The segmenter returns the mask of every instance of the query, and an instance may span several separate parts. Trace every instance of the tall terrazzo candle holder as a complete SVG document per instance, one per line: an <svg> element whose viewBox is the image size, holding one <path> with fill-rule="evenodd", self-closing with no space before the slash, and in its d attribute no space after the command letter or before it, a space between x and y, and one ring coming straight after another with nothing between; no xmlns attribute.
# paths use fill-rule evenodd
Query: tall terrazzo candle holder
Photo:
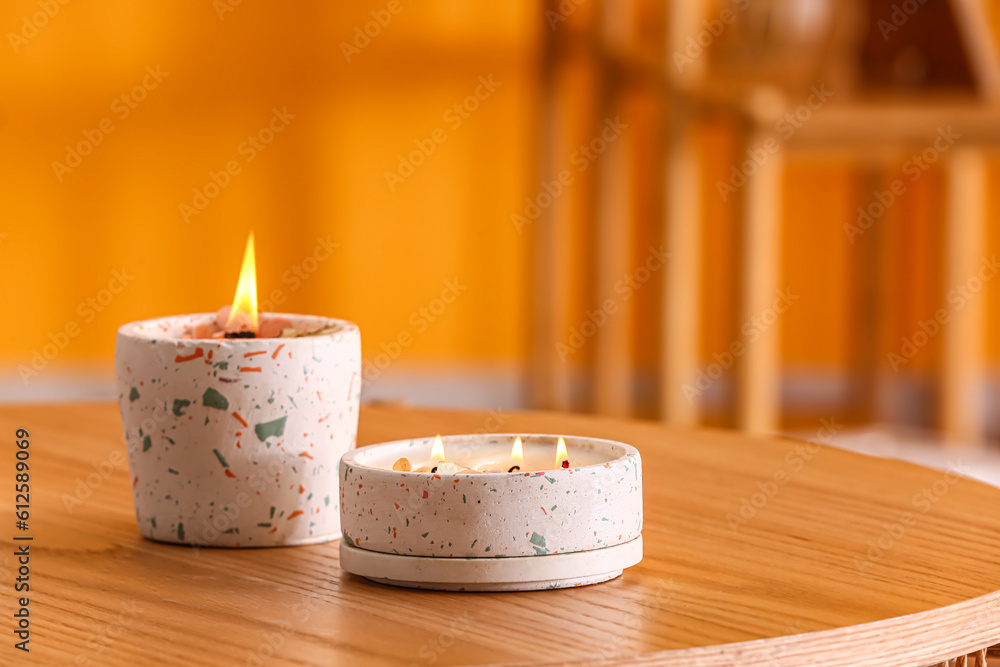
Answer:
<svg viewBox="0 0 1000 667"><path fill-rule="evenodd" d="M118 329L115 359L117 389L126 442L138 526L145 537L158 541L214 547L259 547L309 544L336 539L341 535L337 490L338 466L341 455L356 444L361 376L360 330L354 323L312 316L284 315L298 331L334 327L333 333L293 338L216 339L181 339L193 326L213 320L214 314L195 314L133 322Z"/></svg>
<svg viewBox="0 0 1000 667"><path fill-rule="evenodd" d="M342 457L340 479L342 540L340 548L342 569L378 582L413 588L466 591L516 591L561 588L598 583L612 579L642 559L642 479L640 455L636 449L621 442L565 435L571 468L508 473L427 473L392 471L393 462L404 456L411 461L428 461L434 438L390 442L349 451ZM442 437L447 460L473 467L468 461L507 460L515 435L476 434ZM559 435L522 435L525 460L546 460L554 454Z"/></svg>

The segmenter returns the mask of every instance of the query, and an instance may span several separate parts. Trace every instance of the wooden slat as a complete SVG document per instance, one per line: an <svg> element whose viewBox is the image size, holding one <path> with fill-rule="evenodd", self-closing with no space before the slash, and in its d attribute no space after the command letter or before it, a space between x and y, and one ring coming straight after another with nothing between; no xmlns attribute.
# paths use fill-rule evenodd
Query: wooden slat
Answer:
<svg viewBox="0 0 1000 667"><path fill-rule="evenodd" d="M567 411L571 406L569 366L554 350L555 342L564 342L569 315L566 296L573 287L570 277L569 237L572 209L570 196L555 198L549 208L544 209L529 231L534 235L533 256L533 284L532 371L529 375L532 386L532 404L538 407ZM559 121L563 110L555 94L548 93L543 108L543 173L553 173L556 162L555 154L563 154L570 141Z"/></svg>
<svg viewBox="0 0 1000 667"><path fill-rule="evenodd" d="M851 210L851 219L844 223L852 225L850 260L850 271L865 279L854 281L852 297L854 321L850 346L853 389L852 414L866 423L879 423L886 414L882 403L885 383L885 353L882 347L885 322L882 298L882 275L881 268L885 221L880 219L865 229L859 226L858 209L867 210L874 200L874 193L885 191L889 185L882 162L867 160L858 165L857 187L855 191L855 205Z"/></svg>
<svg viewBox="0 0 1000 667"><path fill-rule="evenodd" d="M530 405L540 408L566 410L571 409L570 370L566 361L555 352L555 344L565 341L569 318L567 296L573 287L570 278L570 254L569 239L573 215L572 194L564 193L542 209L538 219L519 231L531 239L532 263L532 314L530 366L527 376ZM563 167L562 160L574 148L569 130L563 120L574 100L567 100L566 72L562 66L560 37L565 33L547 30L541 76L543 84L540 99L539 162L537 177L529 193L529 199L537 199L539 180L548 180ZM559 3L555 0L547 0L547 11L560 13Z"/></svg>
<svg viewBox="0 0 1000 667"><path fill-rule="evenodd" d="M992 100L1000 99L1000 55L990 23L986 3L982 0L950 0L957 26L961 33L966 55L969 60L979 93L986 98Z"/></svg>
<svg viewBox="0 0 1000 667"><path fill-rule="evenodd" d="M961 306L949 300L950 318L942 328L944 333L941 406L943 430L953 439L963 442L983 443L985 429L985 403L983 393L984 332L986 307L985 285L978 273L989 268L984 265L987 185L986 180L986 158L981 150L963 147L954 149L947 162L948 176L947 208L945 221L946 235L945 290L946 296L959 285L967 286L968 294L958 292L955 298L960 300Z"/></svg>
<svg viewBox="0 0 1000 667"><path fill-rule="evenodd" d="M686 88L697 86L704 78L708 68L709 59L706 53L678 68L674 60L674 53L686 55L689 38L696 38L704 28L703 22L708 18L708 2L704 0L686 0L668 3L667 30L666 44L667 48L664 70L677 85Z"/></svg>
<svg viewBox="0 0 1000 667"><path fill-rule="evenodd" d="M610 295L617 299L613 285L624 276L632 273L633 269L630 256L634 208L632 193L634 167L632 163L634 133L625 132L608 144L606 151L598 160L598 201L596 257L597 293L593 302L595 311L600 309L602 301ZM631 324L631 300L617 300L618 311L609 315L597 331L594 382L594 402L597 413L612 416L627 416L633 412L633 378L629 347Z"/></svg>
<svg viewBox="0 0 1000 667"><path fill-rule="evenodd" d="M596 231L596 291L591 302L595 310L600 310L602 301L614 294L613 287L623 276L632 273L631 243L635 221L634 182L635 165L634 132L625 132L607 144L606 151L597 159L598 173ZM595 346L593 397L596 413L612 416L628 416L634 411L634 386L630 342L632 304L630 300L618 300L618 312L608 316L597 332ZM603 5L599 29L603 48L610 52L622 52L635 42L637 0L623 0ZM606 128L604 119L622 116L629 122L626 104L627 90L618 79L615 68L606 68L602 89L604 116L595 124L594 137L600 137Z"/></svg>
<svg viewBox="0 0 1000 667"><path fill-rule="evenodd" d="M666 136L665 205L663 237L671 257L663 274L663 301L661 309L660 419L677 424L692 425L699 421L699 403L684 396L683 386L693 381L700 356L701 314L702 193L700 173L702 162L695 136L696 111L687 95L674 93L669 100L669 125ZM708 13L708 3L703 0L668 3L667 23L663 69L676 88L692 91L704 80L708 63L706 53L678 69L674 54L685 54L689 38L700 33Z"/></svg>
<svg viewBox="0 0 1000 667"><path fill-rule="evenodd" d="M898 148L901 143L925 145L950 128L961 135L961 143L1000 144L1000 108L971 102L904 104L859 104L845 103L834 96L825 106L811 116L788 141L788 148L792 150L815 147L849 147L866 152L882 147Z"/></svg>
<svg viewBox="0 0 1000 667"><path fill-rule="evenodd" d="M744 208L745 241L743 249L743 321L762 316L773 304L780 287L781 267L781 236L783 172L784 155L779 151L771 154L746 181ZM777 322L755 341L747 340L738 401L739 423L744 430L757 433L769 433L778 431L781 416L780 337L781 323ZM759 135L750 132L747 146L758 150L771 135L765 132ZM745 157L747 152L741 151L740 155Z"/></svg>
<svg viewBox="0 0 1000 667"><path fill-rule="evenodd" d="M669 422L687 425L697 424L699 417L699 402L685 394L684 386L694 382L700 358L701 312L701 266L703 230L701 160L695 135L696 127L693 116L678 98L674 103L667 143L666 201L664 233L670 258L664 274L661 370L661 417Z"/></svg>

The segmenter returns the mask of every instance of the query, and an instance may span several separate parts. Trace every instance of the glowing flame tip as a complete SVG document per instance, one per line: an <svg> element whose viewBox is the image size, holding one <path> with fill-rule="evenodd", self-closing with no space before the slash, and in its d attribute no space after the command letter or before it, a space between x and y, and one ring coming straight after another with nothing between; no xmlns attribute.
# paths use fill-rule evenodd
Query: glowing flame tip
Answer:
<svg viewBox="0 0 1000 667"><path fill-rule="evenodd" d="M563 461L568 460L568 454L566 446L564 439L560 437L557 444L556 465L557 469L561 466Z"/></svg>
<svg viewBox="0 0 1000 667"><path fill-rule="evenodd" d="M256 333L258 325L257 294L255 264L254 236L252 230L248 238L244 255L238 283L233 303L227 322L227 330L248 327Z"/></svg>
<svg viewBox="0 0 1000 667"><path fill-rule="evenodd" d="M431 461L446 461L442 440L439 434L435 439L430 457Z"/></svg>
<svg viewBox="0 0 1000 667"><path fill-rule="evenodd" d="M523 461L523 450L521 438L517 437L514 442L512 447L511 454L511 459L518 461Z"/></svg>

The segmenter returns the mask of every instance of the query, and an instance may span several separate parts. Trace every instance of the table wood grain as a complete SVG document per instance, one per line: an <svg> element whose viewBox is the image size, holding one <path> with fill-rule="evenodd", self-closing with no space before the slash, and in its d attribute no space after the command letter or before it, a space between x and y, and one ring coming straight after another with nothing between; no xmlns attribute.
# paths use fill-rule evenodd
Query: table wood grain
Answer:
<svg viewBox="0 0 1000 667"><path fill-rule="evenodd" d="M623 440L640 448L644 461L645 517L643 562L612 582L578 589L500 594L438 593L385 587L345 573L338 566L338 544L254 550L195 549L144 541L136 528L117 408L109 403L0 407L0 421L6 433L0 470L2 534L0 617L0 664L28 664L13 647L14 497L15 429L31 432L31 665L205 664L210 665L445 665L486 663L715 666L728 665L922 665L979 649L1000 640L1000 490L944 472L781 438L748 437L734 432L669 428L659 424L547 413L440 412L375 406L361 410L360 444L413 436L478 431L569 433Z"/></svg>

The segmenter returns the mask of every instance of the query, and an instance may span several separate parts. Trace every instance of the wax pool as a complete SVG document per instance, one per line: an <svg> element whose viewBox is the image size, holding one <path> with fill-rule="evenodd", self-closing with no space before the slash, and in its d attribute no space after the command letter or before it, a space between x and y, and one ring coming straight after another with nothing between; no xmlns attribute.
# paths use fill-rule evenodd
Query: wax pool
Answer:
<svg viewBox="0 0 1000 667"><path fill-rule="evenodd" d="M511 466L518 465L521 472L552 470L562 467L556 463L556 448L557 436L522 436L523 461L511 458L511 442L507 440L481 443L449 442L445 449L446 461L473 469L486 466L507 471ZM434 466L441 462L430 458L434 438L413 440L414 446L373 451L363 456L364 465L375 468L392 470L394 462L403 456L409 460L414 471L423 466ZM568 459L571 468L595 465L612 460L606 451L597 451L591 447L567 443Z"/></svg>

